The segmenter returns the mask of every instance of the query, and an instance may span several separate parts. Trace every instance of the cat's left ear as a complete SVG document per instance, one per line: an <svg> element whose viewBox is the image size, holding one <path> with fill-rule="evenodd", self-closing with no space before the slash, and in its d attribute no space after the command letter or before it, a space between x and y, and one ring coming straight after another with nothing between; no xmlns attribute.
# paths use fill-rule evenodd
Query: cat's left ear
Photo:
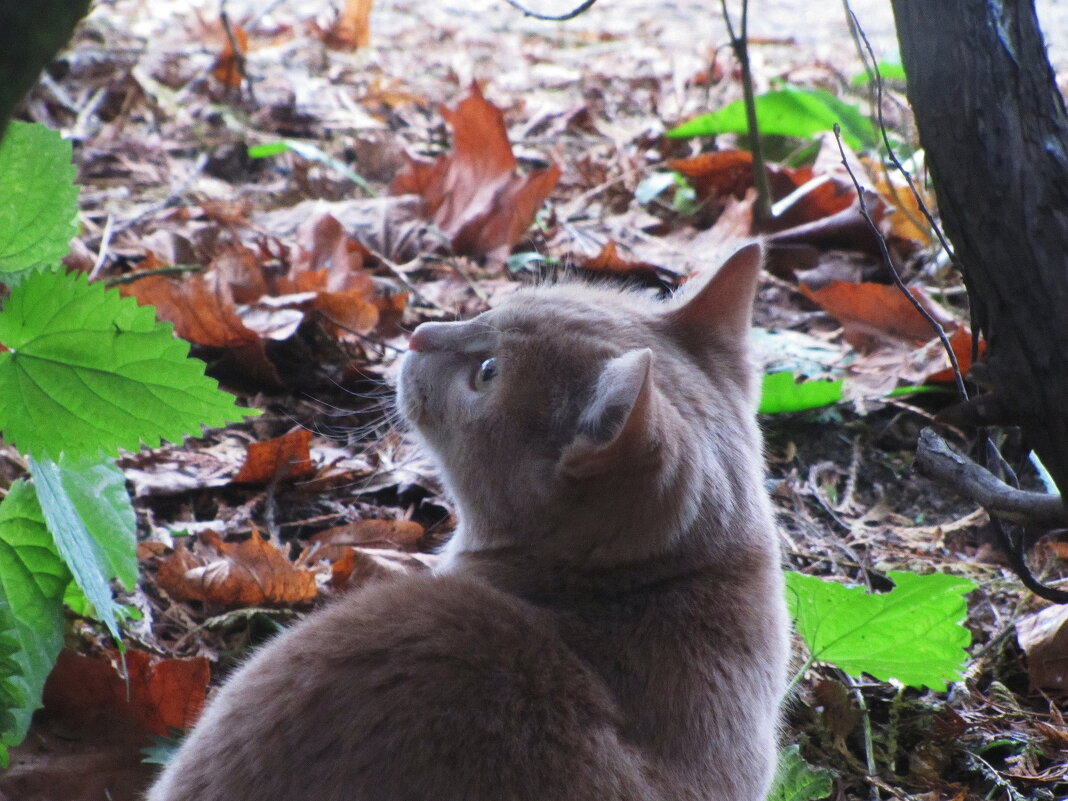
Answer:
<svg viewBox="0 0 1068 801"><path fill-rule="evenodd" d="M645 348L631 351L608 361L599 377L594 394L580 418L578 432L574 440L566 446L561 457L561 470L572 477L585 478L607 472L623 460L631 458L637 449L646 446L652 397L652 350Z"/></svg>
<svg viewBox="0 0 1068 801"><path fill-rule="evenodd" d="M763 263L763 249L760 242L751 242L733 253L704 285L691 294L684 295L679 305L668 313L669 324L679 332L692 331L699 333L716 331L727 341L746 337L751 324L753 303L755 298L759 273Z"/></svg>

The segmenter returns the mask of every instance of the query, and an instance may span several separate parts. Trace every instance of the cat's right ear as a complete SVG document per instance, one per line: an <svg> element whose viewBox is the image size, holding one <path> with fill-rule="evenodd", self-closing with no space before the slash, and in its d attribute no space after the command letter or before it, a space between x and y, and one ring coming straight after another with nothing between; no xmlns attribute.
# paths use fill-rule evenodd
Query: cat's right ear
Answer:
<svg viewBox="0 0 1068 801"><path fill-rule="evenodd" d="M646 348L628 352L607 362L599 377L593 396L580 417L578 433L572 442L565 447L561 457L561 468L565 474L578 478L585 478L603 473L633 454L636 448L642 447L647 438L652 397L652 350Z"/></svg>
<svg viewBox="0 0 1068 801"><path fill-rule="evenodd" d="M669 312L669 322L675 330L681 332L691 331L699 336L710 331L717 331L725 342L746 337L750 326L759 273L763 263L763 249L760 242L751 242L734 252L705 284L692 293L684 294L679 305Z"/></svg>

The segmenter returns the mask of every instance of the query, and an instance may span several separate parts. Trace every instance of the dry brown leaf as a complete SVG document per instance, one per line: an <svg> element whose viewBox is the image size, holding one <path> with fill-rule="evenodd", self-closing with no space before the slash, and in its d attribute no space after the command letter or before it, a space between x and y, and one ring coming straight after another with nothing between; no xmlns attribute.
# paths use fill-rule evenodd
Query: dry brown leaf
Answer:
<svg viewBox="0 0 1068 801"><path fill-rule="evenodd" d="M316 469L310 458L309 447L311 432L303 427L264 442L251 443L248 447L246 459L239 472L233 479L234 483L245 483L264 484L277 479L293 480L313 475Z"/></svg>
<svg viewBox="0 0 1068 801"><path fill-rule="evenodd" d="M846 281L832 281L816 289L802 282L799 286L801 293L831 314L843 325L846 339L859 350L870 350L883 338L904 340L918 345L931 339L933 332L930 325L896 286L873 283L854 283ZM932 301L918 288L910 288L910 293L948 330L956 329L957 324L948 313Z"/></svg>
<svg viewBox="0 0 1068 801"><path fill-rule="evenodd" d="M210 663L204 658L178 659L161 659L141 651L129 649L124 656L129 679L129 696L127 686L119 671L121 663L117 652L111 651L103 658L84 656L68 650L62 651L44 689L44 705L51 713L84 721L100 716L124 721L152 734L167 735L170 729L187 729L199 715L210 679Z"/></svg>
<svg viewBox="0 0 1068 801"><path fill-rule="evenodd" d="M699 155L683 159L674 159L667 162L667 167L685 176L701 199L718 198L730 195L740 200L754 183L752 154L747 151L737 150L723 150Z"/></svg>
<svg viewBox="0 0 1068 801"><path fill-rule="evenodd" d="M317 594L316 580L312 572L294 566L285 555L254 531L249 539L236 544L223 542L217 533L209 531L197 536L198 547L194 554L182 541L172 554L160 563L157 578L158 584L175 598L190 601L200 601L227 607L241 607L267 605L289 605L311 601Z"/></svg>
<svg viewBox="0 0 1068 801"><path fill-rule="evenodd" d="M370 251L346 233L336 218L326 213L308 219L297 231L297 248L288 277L277 280L277 290L281 292L317 292L316 297L312 305L339 329L360 334L367 334L378 324L379 316L372 278L364 267L365 259L371 256Z"/></svg>
<svg viewBox="0 0 1068 801"><path fill-rule="evenodd" d="M216 281L211 285L203 276L197 275L176 279L160 275L150 275L120 286L122 296L133 297L142 305L154 305L159 318L173 323L178 336L197 344L215 347L232 348L259 342L261 337L246 327L237 313L229 287L226 283Z"/></svg>
<svg viewBox="0 0 1068 801"><path fill-rule="evenodd" d="M392 194L416 194L423 198L430 218L449 237L454 253L476 257L483 256L502 262L530 225L536 213L559 178L560 170L555 166L523 176L516 172L517 162L512 152L501 110L484 98L477 83L472 83L470 93L454 110L443 105L439 107L453 134L453 151L429 163L411 159L393 181L390 190Z"/></svg>
<svg viewBox="0 0 1068 801"><path fill-rule="evenodd" d="M972 333L966 326L961 326L949 336L950 345L956 358L961 375L968 375L972 365ZM926 375L923 383L951 383L955 381L955 374L951 366ZM981 358L986 349L986 343L983 339L978 342L978 354Z"/></svg>

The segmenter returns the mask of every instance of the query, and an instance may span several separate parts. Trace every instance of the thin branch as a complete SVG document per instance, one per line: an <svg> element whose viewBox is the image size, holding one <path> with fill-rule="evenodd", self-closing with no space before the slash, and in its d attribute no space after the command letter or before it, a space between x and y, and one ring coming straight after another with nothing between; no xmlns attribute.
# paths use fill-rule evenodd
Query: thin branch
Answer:
<svg viewBox="0 0 1068 801"><path fill-rule="evenodd" d="M200 272L204 270L203 265L192 264L188 265L179 265L167 266L146 270L134 271L105 279L103 284L109 288L121 285L133 283L141 279L153 276L161 276Z"/></svg>
<svg viewBox="0 0 1068 801"><path fill-rule="evenodd" d="M561 15L549 15L538 13L527 8L516 0L504 0L507 4L520 11L526 16L541 20L552 21L565 21L578 16L586 11L594 5L597 0L586 0L572 10Z"/></svg>
<svg viewBox="0 0 1068 801"><path fill-rule="evenodd" d="M750 141L750 148L753 158L754 181L757 191L756 217L758 221L768 220L771 215L771 191L759 136L759 129L755 104L755 98L747 42L748 0L742 0L740 27L740 36L735 32L725 0L720 0L723 16L731 46L740 65L742 76L743 93Z"/></svg>
<svg viewBox="0 0 1068 801"><path fill-rule="evenodd" d="M1058 495L1022 491L1005 484L984 468L952 450L945 441L928 427L920 431L917 453L917 465L922 473L983 506L990 514L999 545L1009 560L1010 566L1026 588L1039 597L1060 604L1068 603L1068 592L1045 585L1035 578L1026 563L1021 542L1007 531L1000 518L1047 527L1062 526L1068 521L1068 515Z"/></svg>
<svg viewBox="0 0 1068 801"><path fill-rule="evenodd" d="M888 250L885 238L868 211L863 191L846 158L839 123L834 123L834 133L841 157L841 162L854 185L859 205L859 210L878 241L884 262L894 283L914 307L928 323L937 335L948 357L953 370L958 393L963 401L968 400L968 395L955 353L942 326L918 300L908 290L894 266Z"/></svg>
<svg viewBox="0 0 1068 801"><path fill-rule="evenodd" d="M1059 495L1031 492L1014 488L994 476L990 471L955 451L932 428L923 428L919 435L915 462L921 473L948 487L960 495L984 507L991 515L1015 522L1050 527L1068 526L1068 515Z"/></svg>

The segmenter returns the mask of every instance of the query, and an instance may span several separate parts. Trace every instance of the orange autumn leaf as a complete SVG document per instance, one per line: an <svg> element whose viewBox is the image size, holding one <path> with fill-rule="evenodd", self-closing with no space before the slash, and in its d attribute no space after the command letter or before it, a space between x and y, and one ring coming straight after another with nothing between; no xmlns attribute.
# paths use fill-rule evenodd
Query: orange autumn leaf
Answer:
<svg viewBox="0 0 1068 801"><path fill-rule="evenodd" d="M700 154L691 158L669 160L666 166L685 177L700 197L704 198L719 197L730 195L740 199L748 188L753 186L753 160L750 152L739 150L725 150Z"/></svg>
<svg viewBox="0 0 1068 801"><path fill-rule="evenodd" d="M250 538L241 543L225 543L216 532L207 531L197 537L198 548L194 553L182 541L172 554L160 563L157 577L158 585L174 597L181 600L205 602L228 607L244 607L266 605L284 605L308 602L317 595L314 573L295 567L284 554L254 531Z"/></svg>
<svg viewBox="0 0 1068 801"><path fill-rule="evenodd" d="M801 283L799 287L801 293L835 317L842 324L847 341L859 349L869 350L879 338L897 339L919 344L929 341L935 335L931 326L896 286L873 283L856 283L838 280L817 288ZM913 288L909 292L948 330L956 329L957 323L919 289Z"/></svg>
<svg viewBox="0 0 1068 801"><path fill-rule="evenodd" d="M512 152L501 110L484 98L477 83L473 83L469 95L454 109L439 107L453 134L453 151L431 162L423 162L408 158L407 164L395 178L390 190L394 194L416 194L422 197L431 220L449 236L452 249L460 255L485 256L501 261L522 237L559 177L561 171L555 166L523 176L516 172L517 162Z"/></svg>
<svg viewBox="0 0 1068 801"><path fill-rule="evenodd" d="M337 20L327 37L327 42L331 47L349 49L364 48L370 46L371 39L370 15L374 0L345 0Z"/></svg>
<svg viewBox="0 0 1068 801"><path fill-rule="evenodd" d="M239 87L243 79L242 69L240 64L248 50L248 38L243 26L236 25L231 28L233 35L233 41L237 46L237 53L235 54L230 37L226 36L225 44L212 69L212 76L223 85L233 88Z"/></svg>
<svg viewBox="0 0 1068 801"><path fill-rule="evenodd" d="M306 477L315 473L315 467L310 458L309 445L311 433L308 429L300 428L281 436L262 442L252 443L247 447L246 460L233 480L236 483L247 483L264 484L276 479L296 479Z"/></svg>
<svg viewBox="0 0 1068 801"><path fill-rule="evenodd" d="M119 672L121 663L117 652L110 651L102 658L84 656L68 650L62 650L46 683L43 694L44 706L53 714L84 720L104 715L112 719L117 718L150 734L167 735L171 729L187 729L195 722L203 705L210 680L210 662L200 657L185 659L162 659L141 651L130 649L124 654L130 688Z"/></svg>

